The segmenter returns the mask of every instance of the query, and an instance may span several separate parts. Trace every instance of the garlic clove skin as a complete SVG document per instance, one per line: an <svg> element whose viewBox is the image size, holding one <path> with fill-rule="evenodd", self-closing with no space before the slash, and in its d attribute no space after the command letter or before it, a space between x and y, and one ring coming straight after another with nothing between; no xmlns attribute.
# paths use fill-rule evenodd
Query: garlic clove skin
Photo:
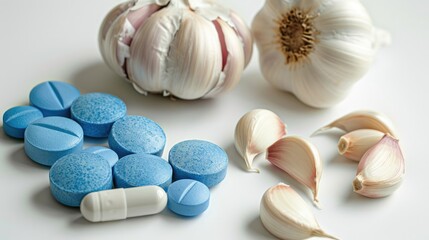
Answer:
<svg viewBox="0 0 429 240"><path fill-rule="evenodd" d="M131 82L135 89L142 94L154 93L161 94L168 92L168 96L189 100L212 97L216 96L231 89L236 86L244 69L251 57L253 40L250 31L241 19L233 12L210 0L134 0L120 5L110 12L105 19L100 30L99 39L100 50L105 61L114 72Z"/></svg>
<svg viewBox="0 0 429 240"><path fill-rule="evenodd" d="M346 134L341 137L338 143L338 152L342 155L348 159L356 161L360 161L362 157L368 150L382 139L385 134L377 130L367 129L359 129Z"/></svg>
<svg viewBox="0 0 429 240"><path fill-rule="evenodd" d="M312 134L312 136L318 135L326 132L334 128L338 128L344 131L349 132L360 129L372 129L377 130L383 133L388 133L396 138L396 131L391 120L386 116L380 113L372 111L367 111L363 110L361 111L355 111L341 117L327 125L319 129Z"/></svg>
<svg viewBox="0 0 429 240"><path fill-rule="evenodd" d="M366 10L358 0L350 0L346 1L334 0L309 1L301 0L288 1L280 0L266 0L265 4L255 17L252 23L252 28L259 53L260 68L265 79L277 88L292 93L302 102L312 107L321 108L331 107L344 99L351 88L368 70L372 62L380 41L377 37L376 31Z"/></svg>
<svg viewBox="0 0 429 240"><path fill-rule="evenodd" d="M294 136L287 136L277 141L267 149L266 158L270 162L284 171L302 184L309 188L313 194L313 201L316 206L319 204L318 195L319 184L322 173L322 166L319 152L315 146L310 142L300 137Z"/></svg>
<svg viewBox="0 0 429 240"><path fill-rule="evenodd" d="M304 200L290 186L283 183L280 183L268 189L264 194L261 200L260 207L260 218L265 228L273 235L281 239L304 239L312 237L322 237L336 239L338 239L324 232L320 227L314 215Z"/></svg>
<svg viewBox="0 0 429 240"><path fill-rule="evenodd" d="M388 134L386 134L378 143L366 152L359 163L356 177L353 182L353 190L359 194L371 198L376 198L385 197L391 194L398 189L402 182L405 171L405 165L403 156L399 145L398 140Z"/></svg>
<svg viewBox="0 0 429 240"><path fill-rule="evenodd" d="M279 116L269 110L261 109L256 109L247 113L241 117L236 126L234 135L235 143L235 147L241 157L245 160L247 171L252 172L259 172L259 170L253 168L252 164L255 156L265 151L267 147L268 147L286 134L286 125L282 121Z"/></svg>

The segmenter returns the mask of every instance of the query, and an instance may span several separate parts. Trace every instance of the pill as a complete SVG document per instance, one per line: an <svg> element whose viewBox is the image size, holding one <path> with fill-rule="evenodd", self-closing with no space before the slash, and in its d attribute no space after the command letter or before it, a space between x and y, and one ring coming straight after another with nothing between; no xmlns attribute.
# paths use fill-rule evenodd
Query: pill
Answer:
<svg viewBox="0 0 429 240"><path fill-rule="evenodd" d="M114 182L116 187L121 188L137 187L138 186L155 185L159 186L165 190L172 181L172 169L168 162L160 157L148 154L131 154L133 155L128 155L122 158L117 162L113 168Z"/></svg>
<svg viewBox="0 0 429 240"><path fill-rule="evenodd" d="M207 186L200 182L194 180L188 179L184 179L173 182L168 188L167 194L168 198L168 203L167 205L169 209L177 214L190 217L199 215L205 211L209 206L210 196L210 192Z"/></svg>
<svg viewBox="0 0 429 240"><path fill-rule="evenodd" d="M169 153L169 161L173 169L173 176L175 180L184 179L193 179L204 183L206 186L211 187L221 182L225 177L227 172L228 158L226 152L220 147L208 141L196 140L188 140L179 143L173 146Z"/></svg>
<svg viewBox="0 0 429 240"><path fill-rule="evenodd" d="M112 95L103 93L90 93L82 95L74 101L71 107L71 117L81 125L84 131L84 135L86 136L99 138L108 136L113 123L126 115L127 108L124 102L120 99Z"/></svg>
<svg viewBox="0 0 429 240"><path fill-rule="evenodd" d="M102 156L92 153L80 152L67 155L58 160L51 168L49 172L50 188L52 194L57 201L64 205L74 207L79 207L84 196L92 192L110 189L112 188L112 171L108 162Z"/></svg>
<svg viewBox="0 0 429 240"><path fill-rule="evenodd" d="M30 104L40 109L45 117L50 116L57 116L70 117L70 108L74 100L78 98L80 94L79 90L73 86L67 83L58 81L48 81L39 84L32 89L29 96Z"/></svg>
<svg viewBox="0 0 429 240"><path fill-rule="evenodd" d="M84 197L80 205L81 212L84 218L91 222L100 222L118 220L134 217L150 215L156 214L164 210L167 204L167 195L163 189L157 186L141 186L143 187L127 188L128 189L120 188L90 193Z"/></svg>
<svg viewBox="0 0 429 240"><path fill-rule="evenodd" d="M34 107L30 106L18 106L9 109L4 113L3 118L3 129L5 133L9 136L16 138L24 138L24 134L25 130L30 123L36 120L43 118L42 112L38 109Z"/></svg>
<svg viewBox="0 0 429 240"><path fill-rule="evenodd" d="M111 167L113 167L116 163L118 160L118 155L112 150L108 148L100 146L92 146L94 147L89 147L83 150L83 152L88 152L97 154L101 156L108 161Z"/></svg>
<svg viewBox="0 0 429 240"><path fill-rule="evenodd" d="M37 120L29 124L24 134L24 150L28 157L34 161L42 165L51 166L60 158L68 154L82 150L83 142L83 131L79 124L72 120L67 118L54 116L55 117L48 117Z"/></svg>
<svg viewBox="0 0 429 240"><path fill-rule="evenodd" d="M138 153L144 153L162 156L163 151L166 143L166 137L162 128L155 122L143 116L126 116L113 124L108 140L110 148L112 148L121 157L131 154Z"/></svg>

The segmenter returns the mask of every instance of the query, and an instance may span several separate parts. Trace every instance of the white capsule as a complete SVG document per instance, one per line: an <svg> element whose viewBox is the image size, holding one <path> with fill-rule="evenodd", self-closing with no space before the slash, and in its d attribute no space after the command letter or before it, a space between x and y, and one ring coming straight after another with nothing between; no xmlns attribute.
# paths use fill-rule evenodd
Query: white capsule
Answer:
<svg viewBox="0 0 429 240"><path fill-rule="evenodd" d="M84 197L81 203L80 208L83 217L92 222L100 222L116 220L120 220L132 217L142 216L154 214L161 212L166 207L167 201L167 195L163 189L157 186L141 186L143 187L127 188L125 189L121 188L90 193Z"/></svg>

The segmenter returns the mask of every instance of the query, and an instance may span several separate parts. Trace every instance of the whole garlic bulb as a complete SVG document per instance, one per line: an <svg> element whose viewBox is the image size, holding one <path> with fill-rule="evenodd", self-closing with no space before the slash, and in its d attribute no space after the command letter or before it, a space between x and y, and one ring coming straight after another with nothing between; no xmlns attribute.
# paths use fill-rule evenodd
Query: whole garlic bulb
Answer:
<svg viewBox="0 0 429 240"><path fill-rule="evenodd" d="M138 92L145 94L149 92L175 96L182 99L195 99L214 96L226 90L233 88L239 81L243 70L250 60L252 53L252 39L250 31L242 20L232 11L223 7L211 0L133 0L121 4L114 8L105 18L102 24L99 35L99 42L100 50L104 60L114 72L129 80Z"/></svg>
<svg viewBox="0 0 429 240"><path fill-rule="evenodd" d="M359 0L266 0L265 4L253 20L252 29L259 52L260 67L265 79L278 88L290 92L307 105L320 108L329 107L343 100L349 90L368 70L378 47L389 42L389 34L373 27L369 15Z"/></svg>

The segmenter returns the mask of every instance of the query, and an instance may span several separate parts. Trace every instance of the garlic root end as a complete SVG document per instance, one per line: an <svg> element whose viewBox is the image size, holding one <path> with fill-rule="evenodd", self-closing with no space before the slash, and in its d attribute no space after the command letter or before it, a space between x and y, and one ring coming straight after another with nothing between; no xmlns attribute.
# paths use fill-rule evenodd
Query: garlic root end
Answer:
<svg viewBox="0 0 429 240"><path fill-rule="evenodd" d="M345 154L348 148L350 143L346 138L342 137L341 137L338 143L338 151L340 155L344 155L344 152Z"/></svg>

